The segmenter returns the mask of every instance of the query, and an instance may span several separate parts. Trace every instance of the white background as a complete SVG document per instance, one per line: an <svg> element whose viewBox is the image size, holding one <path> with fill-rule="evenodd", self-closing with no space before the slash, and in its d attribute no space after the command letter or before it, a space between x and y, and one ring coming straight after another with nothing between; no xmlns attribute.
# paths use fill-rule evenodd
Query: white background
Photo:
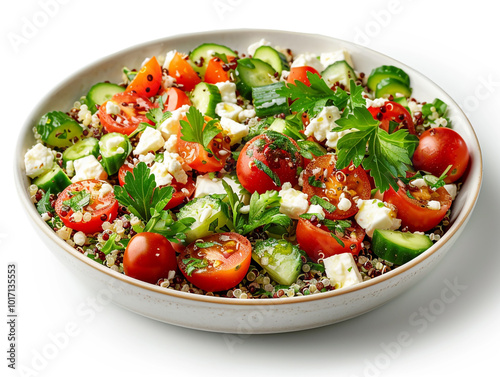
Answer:
<svg viewBox="0 0 500 377"><path fill-rule="evenodd" d="M0 192L0 313L6 313L6 271L8 262L18 263L18 333L17 366L25 366L25 373L7 370L7 325L0 326L0 374L44 376L90 375L95 373L126 376L149 375L197 374L253 376L261 374L291 376L337 375L342 376L398 376L483 375L498 368L500 252L496 238L499 209L498 190L499 133L498 112L500 85L498 38L500 34L498 16L486 1L269 1L216 0L196 1L61 1L47 12L41 4L50 0L13 2L1 14L2 35L1 84L0 90L2 111L0 147L2 154ZM178 328L141 317L113 305L99 306L84 316L76 314L79 307L89 308L95 295L66 270L40 242L23 212L13 185L13 140L28 113L52 87L78 69L104 56L138 43L180 33L241 27L281 29L323 34L366 45L414 67L442 87L463 107L476 131L482 147L485 166L482 192L467 229L443 261L421 282L403 295L369 314L329 327L289 334L229 338L223 335ZM447 281L457 281L464 288L452 303L436 306ZM409 320L421 310L428 310L431 315L418 326L412 325ZM28 33L25 24L36 20L40 26ZM405 334L410 338L402 346L396 346L396 341ZM13 34L24 39L19 45L12 43ZM62 333L71 329L75 330L63 341Z"/></svg>

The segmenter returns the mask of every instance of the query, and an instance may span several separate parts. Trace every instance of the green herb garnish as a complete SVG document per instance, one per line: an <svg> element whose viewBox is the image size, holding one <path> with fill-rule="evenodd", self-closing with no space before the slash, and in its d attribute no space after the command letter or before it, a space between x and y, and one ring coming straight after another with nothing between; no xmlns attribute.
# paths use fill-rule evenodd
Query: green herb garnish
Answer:
<svg viewBox="0 0 500 377"><path fill-rule="evenodd" d="M222 131L216 126L218 120L211 120L205 124L204 117L201 112L192 106L186 114L187 120L189 121L180 120L182 136L181 139L185 141L198 143L210 154L215 155L208 147L209 144L215 136Z"/></svg>
<svg viewBox="0 0 500 377"><path fill-rule="evenodd" d="M82 191L77 191L71 192L68 194L72 195L70 199L63 201L63 205L70 207L74 212L78 212L79 211L90 203L90 194L89 192L85 190L80 190Z"/></svg>
<svg viewBox="0 0 500 377"><path fill-rule="evenodd" d="M188 258L186 259L182 259L182 261L185 265L186 266L185 271L188 276L191 276L194 271L198 269L203 269L207 267L208 267L208 262L206 259Z"/></svg>

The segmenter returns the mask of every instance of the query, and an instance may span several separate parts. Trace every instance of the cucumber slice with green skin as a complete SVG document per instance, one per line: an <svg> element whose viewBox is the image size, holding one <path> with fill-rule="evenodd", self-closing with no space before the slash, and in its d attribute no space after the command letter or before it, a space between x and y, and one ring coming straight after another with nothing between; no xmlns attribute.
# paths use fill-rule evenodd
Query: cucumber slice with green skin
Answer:
<svg viewBox="0 0 500 377"><path fill-rule="evenodd" d="M118 172L118 171L132 151L132 145L127 136L119 133L108 133L101 137L99 142L99 146L102 158L101 163L108 175L112 175Z"/></svg>
<svg viewBox="0 0 500 377"><path fill-rule="evenodd" d="M399 81L408 87L410 86L410 79L408 75L401 69L394 66L389 66L385 65L377 68L373 69L369 76L367 81L367 85L370 90L375 91L379 82L387 78L391 78L395 79Z"/></svg>
<svg viewBox="0 0 500 377"><path fill-rule="evenodd" d="M304 135L300 133L299 132L290 122L284 119L279 118L275 118L268 130L276 131L288 136L297 141L304 138Z"/></svg>
<svg viewBox="0 0 500 377"><path fill-rule="evenodd" d="M223 45L212 43L204 43L197 47L190 53L189 58L193 66L193 69L203 77L205 73L208 63L214 56L214 54L218 54L236 57L238 55L231 49Z"/></svg>
<svg viewBox="0 0 500 377"><path fill-rule="evenodd" d="M273 239L272 238L262 241L257 241L252 252L252 257L271 277L275 281L281 285L291 285L296 281L302 269L301 251L297 245L294 245L287 241L282 239Z"/></svg>
<svg viewBox="0 0 500 377"><path fill-rule="evenodd" d="M99 144L98 140L92 137L87 138L83 139L72 145L66 149L63 153L63 162L65 167L68 161L73 161L85 157L92 154L97 158L99 154Z"/></svg>
<svg viewBox="0 0 500 377"><path fill-rule="evenodd" d="M218 117L215 111L216 105L222 101L220 92L217 86L212 84L202 82L198 83L191 94L190 98L192 105L196 107L201 113L212 118Z"/></svg>
<svg viewBox="0 0 500 377"><path fill-rule="evenodd" d="M324 70L321 72L321 76L328 86L332 86L338 82L348 86L351 79L356 81L357 77L353 69L345 60L340 60L342 61L337 61L330 65Z"/></svg>
<svg viewBox="0 0 500 377"><path fill-rule="evenodd" d="M190 230L186 232L186 243L188 244L198 239L215 233L225 231L223 228L231 223L222 210L221 203L221 197L225 197L227 195L219 195L215 194L193 199L181 208L176 218L179 220L190 217L195 219L195 221L191 226Z"/></svg>
<svg viewBox="0 0 500 377"><path fill-rule="evenodd" d="M284 82L278 82L268 85L256 87L252 89L252 96L254 100L254 106L256 114L258 117L262 118L279 114L289 114L290 112L288 102L288 98L277 93L277 90L281 89L286 86Z"/></svg>
<svg viewBox="0 0 500 377"><path fill-rule="evenodd" d="M36 178L33 182L34 184L46 192L50 189L52 194L56 194L61 192L72 183L68 176L64 172L57 164L54 164L53 168L48 172Z"/></svg>
<svg viewBox="0 0 500 377"><path fill-rule="evenodd" d="M385 78L378 83L376 87L375 94L377 98L389 95L393 95L395 98L397 94L400 94L407 98L411 96L411 88L406 85L400 81L396 79L392 78Z"/></svg>
<svg viewBox="0 0 500 377"><path fill-rule="evenodd" d="M36 128L38 134L40 134L42 140L48 145L61 148L73 145L74 141L83 138L83 128L72 118L66 114L60 111L52 111L42 116Z"/></svg>
<svg viewBox="0 0 500 377"><path fill-rule="evenodd" d="M280 76L283 70L290 70L288 62L284 55L273 48L269 46L261 46L257 48L253 56L253 58L262 60L272 66L275 71L276 71Z"/></svg>
<svg viewBox="0 0 500 377"><path fill-rule="evenodd" d="M258 87L273 84L273 78L276 72L269 64L261 60L253 58L245 58L239 60L235 72L237 79L237 89L242 96L247 99L252 99L252 89Z"/></svg>
<svg viewBox="0 0 500 377"><path fill-rule="evenodd" d="M120 93L125 91L125 88L119 85L111 83L102 83L98 83L92 86L86 96L86 102L89 109L94 114L97 110L97 105L101 105L105 102L111 99L116 93Z"/></svg>
<svg viewBox="0 0 500 377"><path fill-rule="evenodd" d="M377 256L394 264L401 265L415 258L434 244L427 235L405 232L376 229L373 234L372 243L372 250Z"/></svg>

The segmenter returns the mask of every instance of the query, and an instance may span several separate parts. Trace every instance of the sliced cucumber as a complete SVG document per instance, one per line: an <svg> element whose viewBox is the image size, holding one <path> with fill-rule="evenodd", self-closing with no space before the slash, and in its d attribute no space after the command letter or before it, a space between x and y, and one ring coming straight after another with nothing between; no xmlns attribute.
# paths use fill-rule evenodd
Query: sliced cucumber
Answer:
<svg viewBox="0 0 500 377"><path fill-rule="evenodd" d="M132 145L127 136L120 133L108 133L103 136L99 142L100 151L102 156L101 164L102 164L107 174L112 175L118 172L118 171L132 151Z"/></svg>
<svg viewBox="0 0 500 377"><path fill-rule="evenodd" d="M59 147L68 147L72 145L76 139L82 138L83 134L83 128L72 118L68 115L60 111L52 111L42 116L38 125L37 126L37 131L43 141L50 146Z"/></svg>
<svg viewBox="0 0 500 377"><path fill-rule="evenodd" d="M237 77L237 89L244 98L248 99L252 99L252 88L273 84L273 78L276 72L271 65L261 60L253 58L245 58L239 60L235 73Z"/></svg>
<svg viewBox="0 0 500 377"><path fill-rule="evenodd" d="M356 81L356 75L353 69L345 60L340 60L342 61L337 61L330 65L324 70L320 73L322 77L329 87L333 86L337 82L341 83L346 86L348 86L351 79Z"/></svg>
<svg viewBox="0 0 500 377"><path fill-rule="evenodd" d="M92 137L88 137L79 141L66 149L63 154L63 160L65 167L68 161L73 161L87 156L91 154L98 158L99 152L99 147L98 140Z"/></svg>
<svg viewBox="0 0 500 377"><path fill-rule="evenodd" d="M393 78L385 78L378 83L376 87L375 94L377 98L390 95L397 96L395 95L400 94L407 98L411 96L411 88L405 84L398 80Z"/></svg>
<svg viewBox="0 0 500 377"><path fill-rule="evenodd" d="M64 172L57 164L54 164L53 168L48 172L36 178L32 183L42 189L46 192L51 188L51 193L56 194L63 191L64 189L72 183L68 176Z"/></svg>
<svg viewBox="0 0 500 377"><path fill-rule="evenodd" d="M299 132L299 131L291 121L279 118L275 118L268 130L279 132L288 136L295 140L303 139L304 135Z"/></svg>
<svg viewBox="0 0 500 377"><path fill-rule="evenodd" d="M222 101L220 92L217 86L212 84L202 82L198 83L191 94L190 99L193 105L203 114L212 118L215 118L217 115L215 111L216 105Z"/></svg>
<svg viewBox="0 0 500 377"><path fill-rule="evenodd" d="M275 71L276 71L280 76L283 70L290 70L288 62L284 55L273 48L269 46L261 46L257 48L253 56L253 58L262 60L272 66Z"/></svg>
<svg viewBox="0 0 500 377"><path fill-rule="evenodd" d="M421 234L417 234L406 232L376 229L373 234L372 243L373 252L379 257L392 263L399 265L406 263L419 255L433 245L433 243L428 236Z"/></svg>
<svg viewBox="0 0 500 377"><path fill-rule="evenodd" d="M367 86L373 91L375 91L379 82L387 78L391 78L395 79L399 81L408 87L410 86L410 79L408 75L401 69L394 66L389 66L385 65L377 68L373 69L368 78L367 82Z"/></svg>
<svg viewBox="0 0 500 377"><path fill-rule="evenodd" d="M194 70L199 73L202 77L205 73L208 63L212 58L215 54L219 54L223 55L236 57L237 55L233 50L226 46L214 43L204 43L197 47L190 53L189 58L193 65Z"/></svg>
<svg viewBox="0 0 500 377"><path fill-rule="evenodd" d="M116 84L101 82L103 83L98 83L92 86L86 96L86 102L89 109L92 113L96 113L97 109L96 105L101 105L105 102L109 100L117 93L120 93L126 90L121 86Z"/></svg>
<svg viewBox="0 0 500 377"><path fill-rule="evenodd" d="M297 280L302 268L301 251L297 245L294 245L287 241L282 239L273 239L271 238L263 241L257 241L252 253L252 257L278 284L289 285L293 284Z"/></svg>
<svg viewBox="0 0 500 377"><path fill-rule="evenodd" d="M280 95L276 92L286 86L284 82L278 82L267 85L252 88L252 96L254 100L254 104L256 115L261 118L283 113L288 115L289 113L288 97Z"/></svg>

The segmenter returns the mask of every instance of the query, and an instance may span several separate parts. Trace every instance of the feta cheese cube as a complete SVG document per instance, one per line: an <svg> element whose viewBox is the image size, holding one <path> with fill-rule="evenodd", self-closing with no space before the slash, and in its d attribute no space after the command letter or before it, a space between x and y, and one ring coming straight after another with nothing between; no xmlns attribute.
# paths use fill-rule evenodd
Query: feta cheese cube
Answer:
<svg viewBox="0 0 500 377"><path fill-rule="evenodd" d="M319 72L323 71L324 68L322 62L321 64L320 57L316 54L310 53L306 53L304 54L299 54L294 60L294 61L291 66L292 68L295 67L309 66L315 69Z"/></svg>
<svg viewBox="0 0 500 377"><path fill-rule="evenodd" d="M173 176L169 173L167 165L164 164L160 162L155 162L151 168L151 174L155 175L155 180L157 187L165 185L169 185L172 181L173 180Z"/></svg>
<svg viewBox="0 0 500 377"><path fill-rule="evenodd" d="M339 201L337 205L338 209L342 211L347 211L351 208L352 204L350 200L346 198L344 193L341 193L340 197L339 195Z"/></svg>
<svg viewBox="0 0 500 377"><path fill-rule="evenodd" d="M255 109L251 108L253 109L248 109L241 111L238 115L238 120L241 124L242 123L247 119L256 117L256 114Z"/></svg>
<svg viewBox="0 0 500 377"><path fill-rule="evenodd" d="M410 180L410 185L416 187L421 188L427 186L427 185L426 181L422 178L418 178L411 181Z"/></svg>
<svg viewBox="0 0 500 377"><path fill-rule="evenodd" d="M185 171L183 170L179 155L175 153L171 153L165 152L163 156L163 162L156 161L151 168L151 173L155 175L155 180L158 186L167 185L171 183L173 178L178 182L183 184L187 183L188 177Z"/></svg>
<svg viewBox="0 0 500 377"><path fill-rule="evenodd" d="M320 205L313 204L311 205L310 205L306 213L316 214L324 217L325 215L325 213L323 209Z"/></svg>
<svg viewBox="0 0 500 377"><path fill-rule="evenodd" d="M180 126L179 122L186 114L190 107L189 105L183 105L183 106L171 112L171 116L161 123L157 128L161 133L164 139L164 140L168 140L171 135L177 135Z"/></svg>
<svg viewBox="0 0 500 377"><path fill-rule="evenodd" d="M360 199L357 203L359 210L355 216L356 222L364 229L369 237L371 238L375 229L394 230L398 229L401 225L401 220L396 218L396 214L395 210L389 207L383 202L377 199L364 200Z"/></svg>
<svg viewBox="0 0 500 377"><path fill-rule="evenodd" d="M172 135L171 135L165 143L164 146L165 150L170 153L178 153L178 136L174 134Z"/></svg>
<svg viewBox="0 0 500 377"><path fill-rule="evenodd" d="M331 256L323 260L327 277L329 278L332 284L337 289L345 288L362 282L362 277L351 253L344 253Z"/></svg>
<svg viewBox="0 0 500 377"><path fill-rule="evenodd" d="M47 172L52 168L54 161L54 155L51 149L46 147L43 144L39 143L26 152L24 158L26 173L30 178L34 178Z"/></svg>
<svg viewBox="0 0 500 377"><path fill-rule="evenodd" d="M323 108L319 114L314 118L310 122L303 133L307 136L313 135L320 142L326 139L329 132L336 126L335 121L341 118L340 112L338 108L334 106L328 106Z"/></svg>
<svg viewBox="0 0 500 377"><path fill-rule="evenodd" d="M164 146L165 142L163 138L162 133L156 129L152 127L147 127L142 134L138 143L133 153L136 155L141 154L145 154L151 151L156 151Z"/></svg>
<svg viewBox="0 0 500 377"><path fill-rule="evenodd" d="M105 106L106 113L113 115L118 115L121 113L121 109L118 104L110 100L106 102L106 108Z"/></svg>
<svg viewBox="0 0 500 377"><path fill-rule="evenodd" d="M240 142L242 138L248 135L249 130L249 126L236 122L230 118L222 117L220 123L221 127L230 138L231 139L230 146Z"/></svg>
<svg viewBox="0 0 500 377"><path fill-rule="evenodd" d="M439 201L433 200L432 200L427 203L427 208L432 209L430 210L435 210L439 211L441 209L441 205Z"/></svg>
<svg viewBox="0 0 500 377"><path fill-rule="evenodd" d="M236 95L236 84L230 81L227 81L223 82L219 82L215 84L218 88L220 92L222 102L232 103L236 104L237 100Z"/></svg>
<svg viewBox="0 0 500 377"><path fill-rule="evenodd" d="M444 185L444 187L451 197L453 201L454 200L455 200L457 193L457 186L454 184L448 184Z"/></svg>
<svg viewBox="0 0 500 377"><path fill-rule="evenodd" d="M343 60L347 62L352 68L354 68L351 57L348 51L344 49L342 49L334 52L322 53L321 52L320 57L319 59L323 67L323 69L325 69L332 64L338 61L342 61Z"/></svg>
<svg viewBox="0 0 500 377"><path fill-rule="evenodd" d="M223 102L221 102L216 105L216 107L215 111L217 115L222 118L223 117L229 118L237 122L238 116L243 109L239 106L233 103Z"/></svg>
<svg viewBox="0 0 500 377"><path fill-rule="evenodd" d="M148 153L145 155L140 155L138 156L138 160L141 162L143 162L149 165L150 164L154 162L155 156L153 153Z"/></svg>
<svg viewBox="0 0 500 377"><path fill-rule="evenodd" d="M82 180L93 179L105 180L108 176L106 172L94 155L90 155L76 160L73 163L75 171L75 176L70 180L73 182L77 182Z"/></svg>
<svg viewBox="0 0 500 377"><path fill-rule="evenodd" d="M248 194L237 180L237 179L229 175L226 175L221 178L210 178L210 174L204 174L206 175L201 175L196 178L196 187L194 197L196 198L201 197L212 194L227 194L221 181L223 180L230 185L233 190L238 197L242 197L242 199L245 204L249 203L250 198Z"/></svg>
<svg viewBox="0 0 500 377"><path fill-rule="evenodd" d="M356 130L354 127L353 129L351 129L340 131L330 131L326 133L326 146L333 149L336 149L337 147L338 142L343 136Z"/></svg>
<svg viewBox="0 0 500 377"><path fill-rule="evenodd" d="M172 60L175 56L177 52L176 50L172 50L168 52L167 51L165 58L164 65L163 63L163 68L167 69L168 71L171 62Z"/></svg>
<svg viewBox="0 0 500 377"><path fill-rule="evenodd" d="M248 55L253 56L258 48L262 46L270 46L271 44L271 43L263 38L256 42L251 44L247 49Z"/></svg>
<svg viewBox="0 0 500 377"><path fill-rule="evenodd" d="M280 190L278 194L281 198L280 203L280 207L279 211L284 214L294 219L298 219L300 215L306 213L309 207L308 196L304 193L300 191L293 189L291 184L287 182L282 185L282 189Z"/></svg>
<svg viewBox="0 0 500 377"><path fill-rule="evenodd" d="M377 98L373 99L373 100L369 98L365 98L366 100L366 107L380 107L384 105L388 100L389 99L383 98Z"/></svg>

